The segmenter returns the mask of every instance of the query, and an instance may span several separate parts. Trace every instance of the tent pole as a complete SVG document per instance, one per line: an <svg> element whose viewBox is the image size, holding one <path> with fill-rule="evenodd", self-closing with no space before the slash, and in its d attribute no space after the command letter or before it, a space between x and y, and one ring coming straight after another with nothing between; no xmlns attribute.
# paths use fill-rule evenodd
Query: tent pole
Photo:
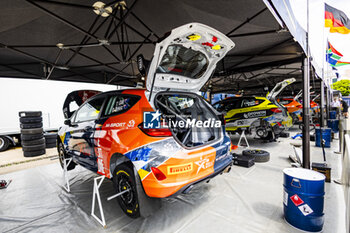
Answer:
<svg viewBox="0 0 350 233"><path fill-rule="evenodd" d="M309 75L309 58L306 56L303 60L303 122L302 135L303 135L302 139L303 159L303 168L311 169L310 168L310 134L309 130L310 116L310 101L309 88L310 84Z"/></svg>
<svg viewBox="0 0 350 233"><path fill-rule="evenodd" d="M324 82L322 78L321 80L320 86L321 92L321 94L320 99L321 97L320 104L320 127L323 128L324 126Z"/></svg>

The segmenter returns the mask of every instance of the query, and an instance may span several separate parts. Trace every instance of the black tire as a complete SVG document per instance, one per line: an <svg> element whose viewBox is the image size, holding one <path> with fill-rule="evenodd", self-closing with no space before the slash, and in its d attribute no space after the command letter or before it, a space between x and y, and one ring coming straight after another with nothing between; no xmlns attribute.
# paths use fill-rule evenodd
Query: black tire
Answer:
<svg viewBox="0 0 350 233"><path fill-rule="evenodd" d="M46 138L45 139L47 144L49 144L56 143L57 139L52 139L48 138L50 139Z"/></svg>
<svg viewBox="0 0 350 233"><path fill-rule="evenodd" d="M56 142L54 143L46 143L46 148L55 148L57 146Z"/></svg>
<svg viewBox="0 0 350 233"><path fill-rule="evenodd" d="M10 142L8 138L4 137L0 137L0 152L7 150L10 144Z"/></svg>
<svg viewBox="0 0 350 233"><path fill-rule="evenodd" d="M259 138L262 138L260 139L267 140L272 140L274 138L273 133L272 131L268 131L267 135Z"/></svg>
<svg viewBox="0 0 350 233"><path fill-rule="evenodd" d="M41 134L43 133L43 129L41 128L33 128L31 129L21 129L21 134Z"/></svg>
<svg viewBox="0 0 350 233"><path fill-rule="evenodd" d="M259 150L257 149L253 150L247 149L248 150L243 150L242 155L245 156L253 156L255 158L255 162L268 162L270 160L270 156L269 152L263 150Z"/></svg>
<svg viewBox="0 0 350 233"><path fill-rule="evenodd" d="M30 151L24 151L23 153L24 157L31 157L38 156L42 155L46 153L46 150L44 149L40 149L42 150Z"/></svg>
<svg viewBox="0 0 350 233"><path fill-rule="evenodd" d="M45 143L43 144L36 145L26 146L22 147L22 150L26 152L29 151L37 151L45 149L46 146Z"/></svg>
<svg viewBox="0 0 350 233"><path fill-rule="evenodd" d="M131 168L125 164L120 164L115 170L113 175L113 179L114 187L117 193L118 193L124 190L131 189L131 192L127 192L117 197L118 202L121 208L126 215L132 218L136 218L140 217L140 212L139 203L136 186L135 177L135 176Z"/></svg>
<svg viewBox="0 0 350 233"><path fill-rule="evenodd" d="M45 138L48 139L57 139L57 133L44 133Z"/></svg>
<svg viewBox="0 0 350 233"><path fill-rule="evenodd" d="M41 139L29 140L23 140L22 139L21 144L23 147L35 145L40 145L45 144L45 138L39 138Z"/></svg>
<svg viewBox="0 0 350 233"><path fill-rule="evenodd" d="M290 137L290 133L288 132L281 132L280 134L279 132L279 137L288 138Z"/></svg>
<svg viewBox="0 0 350 233"><path fill-rule="evenodd" d="M37 128L41 128L43 127L43 123L41 122L39 123L30 123L20 124L20 128L23 129L28 129Z"/></svg>
<svg viewBox="0 0 350 233"><path fill-rule="evenodd" d="M60 142L57 147L58 153L60 164L63 170L64 168L64 159L69 158L69 157L66 153L64 149L64 147L62 143ZM72 160L67 167L68 172L69 170L73 170L75 167L76 165Z"/></svg>
<svg viewBox="0 0 350 233"><path fill-rule="evenodd" d="M40 117L42 116L42 112L40 111L22 111L20 112L19 113L19 117Z"/></svg>
<svg viewBox="0 0 350 233"><path fill-rule="evenodd" d="M21 134L21 140L24 141L22 140L26 141L35 140L43 138L45 136L41 133L37 134Z"/></svg>
<svg viewBox="0 0 350 233"><path fill-rule="evenodd" d="M42 117L20 117L20 123L24 124L29 123L41 123L42 121Z"/></svg>

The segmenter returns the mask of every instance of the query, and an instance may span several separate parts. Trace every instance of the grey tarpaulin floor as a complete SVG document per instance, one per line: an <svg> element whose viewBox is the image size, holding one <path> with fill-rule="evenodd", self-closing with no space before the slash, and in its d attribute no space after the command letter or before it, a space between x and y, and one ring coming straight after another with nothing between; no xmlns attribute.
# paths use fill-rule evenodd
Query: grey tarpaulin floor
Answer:
<svg viewBox="0 0 350 233"><path fill-rule="evenodd" d="M289 143L292 139L281 138L280 142L266 143L247 137L252 147L265 148L271 153L271 160L267 163L257 164L250 169L234 166L230 173L219 176L208 184L197 187L189 194L163 200L161 209L148 218L130 219L122 213L115 199L109 202L105 199L114 193L111 181L105 181L100 190L102 196L107 225L105 230L90 216L93 182L94 174L79 166L70 173L71 181L71 193L67 193L62 187L63 183L62 172L58 163L21 171L0 176L0 179L12 179L13 181L7 189L0 191L0 232L153 232L250 232L298 232L286 224L283 218L282 194L283 168L291 166L287 156L293 152ZM325 219L324 232L340 233L345 232L344 205L342 186L332 183L326 183L325 210ZM332 153L337 147L339 141L333 141L332 148L326 150L328 161L332 167L332 179L339 178L340 160L341 155ZM312 161L322 161L321 149L313 147L315 142L311 142ZM238 136L232 136L233 143L237 143Z"/></svg>

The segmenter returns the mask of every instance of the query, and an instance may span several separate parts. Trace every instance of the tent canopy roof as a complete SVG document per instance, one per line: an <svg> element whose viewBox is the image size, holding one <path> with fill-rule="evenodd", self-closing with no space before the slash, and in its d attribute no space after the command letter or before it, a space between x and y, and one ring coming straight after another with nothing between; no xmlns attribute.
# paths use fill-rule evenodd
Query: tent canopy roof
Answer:
<svg viewBox="0 0 350 233"><path fill-rule="evenodd" d="M241 88L259 84L269 86L273 84L268 80L293 76L297 78L301 78L300 65L302 51L289 32L281 27L262 0L211 1L211 0L182 1L128 0L122 2L109 0L105 5L111 7L112 11L107 18L94 13L93 5L96 1L86 0L59 0L55 1L47 0L3 0L2 5L0 32L0 77L13 77L114 84L119 85L133 86L141 79L136 66L136 56L142 53L147 60L152 59L154 44L167 32L174 28L190 22L199 22L213 27L226 34L235 42L236 46L218 65L215 73L209 82L215 92L226 91L239 82ZM108 12L109 8L103 8Z"/></svg>

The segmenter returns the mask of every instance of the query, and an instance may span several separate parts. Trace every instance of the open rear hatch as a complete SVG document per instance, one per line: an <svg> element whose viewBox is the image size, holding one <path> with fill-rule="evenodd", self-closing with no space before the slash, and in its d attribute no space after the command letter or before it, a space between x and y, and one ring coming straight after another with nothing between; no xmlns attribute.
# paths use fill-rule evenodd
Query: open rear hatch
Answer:
<svg viewBox="0 0 350 233"><path fill-rule="evenodd" d="M70 93L67 96L64 103L63 108L64 117L67 119L69 119L74 113L86 100L95 95L101 93L101 91L91 90L78 90Z"/></svg>
<svg viewBox="0 0 350 233"><path fill-rule="evenodd" d="M276 97L288 86L296 81L296 79L294 78L289 78L291 79L286 79L276 84L274 88L272 90L267 96L267 99L271 101L274 104L281 110L284 117L288 117L288 113L287 108L280 103L278 102Z"/></svg>
<svg viewBox="0 0 350 233"><path fill-rule="evenodd" d="M167 90L198 92L208 80L214 71L218 62L234 47L234 43L225 35L214 29L205 25L197 23L190 23L172 30L169 36L164 39L160 42L156 44L154 53L147 77L146 84L147 90L155 92Z"/></svg>
<svg viewBox="0 0 350 233"><path fill-rule="evenodd" d="M197 23L190 23L172 30L169 36L160 42L156 44L154 55L150 66L146 84L147 90L151 92L149 99L155 103L155 107L161 111L163 119L168 125L174 137L185 147L191 148L201 146L219 140L222 136L223 130L219 113L197 94L213 73L216 67L217 62L221 60L235 45L228 37L214 29L205 25Z"/></svg>

